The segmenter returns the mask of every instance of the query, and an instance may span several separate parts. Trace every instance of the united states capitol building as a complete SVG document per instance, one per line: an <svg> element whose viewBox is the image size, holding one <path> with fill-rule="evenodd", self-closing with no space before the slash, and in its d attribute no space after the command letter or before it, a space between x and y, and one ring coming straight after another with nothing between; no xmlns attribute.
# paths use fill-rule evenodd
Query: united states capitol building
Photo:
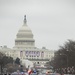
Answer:
<svg viewBox="0 0 75 75"><path fill-rule="evenodd" d="M17 57L20 58L22 60L29 60L36 64L44 64L49 61L51 61L51 60L54 55L54 51L52 50L47 49L44 47L40 48L42 49L35 47L35 41L33 37L34 36L31 30L28 26L27 24L26 15L24 17L24 21L22 26L18 31L17 35L16 36L15 42L15 46L11 49L6 46L1 46L0 48L0 52L2 52L6 54L6 56L10 56L14 58L15 60Z"/></svg>

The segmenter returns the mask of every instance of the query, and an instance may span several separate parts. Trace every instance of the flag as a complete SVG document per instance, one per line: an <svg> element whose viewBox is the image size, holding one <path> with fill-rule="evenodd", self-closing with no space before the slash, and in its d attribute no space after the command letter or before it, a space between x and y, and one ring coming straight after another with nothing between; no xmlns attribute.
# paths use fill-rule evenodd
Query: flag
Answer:
<svg viewBox="0 0 75 75"><path fill-rule="evenodd" d="M42 50L41 55L41 57L44 57L44 52Z"/></svg>
<svg viewBox="0 0 75 75"><path fill-rule="evenodd" d="M40 55L40 52L38 51L37 50L36 54L39 58Z"/></svg>

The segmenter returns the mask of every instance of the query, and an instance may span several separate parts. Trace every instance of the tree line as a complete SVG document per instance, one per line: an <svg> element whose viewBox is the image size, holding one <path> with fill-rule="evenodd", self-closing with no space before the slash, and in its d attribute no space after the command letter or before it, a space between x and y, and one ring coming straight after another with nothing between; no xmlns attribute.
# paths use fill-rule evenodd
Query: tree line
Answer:
<svg viewBox="0 0 75 75"><path fill-rule="evenodd" d="M49 64L55 68L55 69L60 68L66 68L71 67L75 67L75 41L71 40L67 40L63 45L64 46L59 46L59 49L58 50L54 52L54 56L52 60L49 62L47 63Z"/></svg>
<svg viewBox="0 0 75 75"><path fill-rule="evenodd" d="M2 74L5 68L8 72L13 72L17 70L19 67L20 63L20 59L18 58L15 59L15 60L11 57L10 56L6 56L4 53L0 52L0 70Z"/></svg>

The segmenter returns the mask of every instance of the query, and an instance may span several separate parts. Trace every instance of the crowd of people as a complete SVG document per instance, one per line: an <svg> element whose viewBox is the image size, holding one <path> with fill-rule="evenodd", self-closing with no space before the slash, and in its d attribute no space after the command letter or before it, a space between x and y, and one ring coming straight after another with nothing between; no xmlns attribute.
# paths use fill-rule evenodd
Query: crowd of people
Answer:
<svg viewBox="0 0 75 75"><path fill-rule="evenodd" d="M29 70L28 71L28 75L31 75L31 73L37 73L37 75L38 75L38 70L33 69L35 70L31 69Z"/></svg>
<svg viewBox="0 0 75 75"><path fill-rule="evenodd" d="M32 69L27 69L24 71L17 70L17 72L14 72L10 75L32 75L32 73L35 73L35 75L38 75L38 71L35 69L30 68Z"/></svg>
<svg viewBox="0 0 75 75"><path fill-rule="evenodd" d="M71 75L75 74L75 68L73 67L70 67L66 68L60 68L55 70L56 72L62 74L60 75L67 74L73 74Z"/></svg>

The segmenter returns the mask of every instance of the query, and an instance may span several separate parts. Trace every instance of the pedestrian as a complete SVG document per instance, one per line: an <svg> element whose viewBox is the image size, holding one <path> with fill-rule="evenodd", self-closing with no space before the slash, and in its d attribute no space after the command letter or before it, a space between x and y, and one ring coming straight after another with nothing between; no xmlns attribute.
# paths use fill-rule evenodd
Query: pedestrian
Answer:
<svg viewBox="0 0 75 75"><path fill-rule="evenodd" d="M30 70L28 70L28 75L29 75L33 72L30 68Z"/></svg>

